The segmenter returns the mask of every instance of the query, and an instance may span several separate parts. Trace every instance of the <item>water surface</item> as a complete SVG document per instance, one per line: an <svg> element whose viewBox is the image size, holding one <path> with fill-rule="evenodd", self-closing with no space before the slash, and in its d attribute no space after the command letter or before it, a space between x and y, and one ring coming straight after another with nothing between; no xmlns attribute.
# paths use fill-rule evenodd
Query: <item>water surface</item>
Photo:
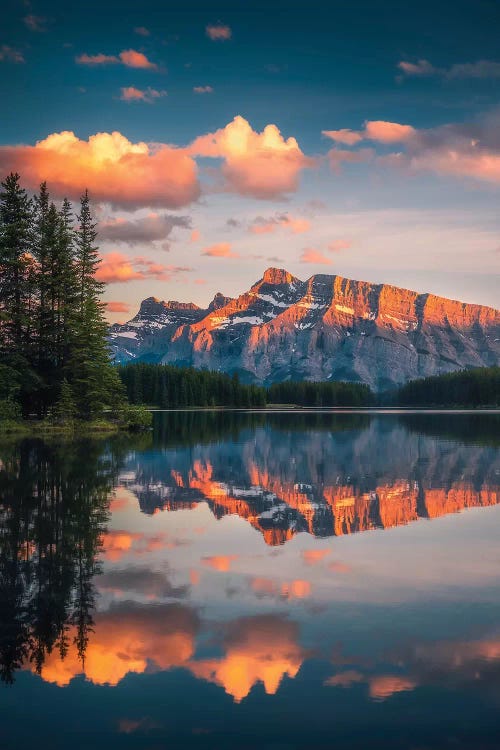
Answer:
<svg viewBox="0 0 500 750"><path fill-rule="evenodd" d="M267 748L277 750L320 748L396 749L499 748L500 742L500 419L499 415L176 412L156 415L153 435L67 442L31 440L0 444L0 674L3 684L0 707L2 747L99 748Z"/></svg>

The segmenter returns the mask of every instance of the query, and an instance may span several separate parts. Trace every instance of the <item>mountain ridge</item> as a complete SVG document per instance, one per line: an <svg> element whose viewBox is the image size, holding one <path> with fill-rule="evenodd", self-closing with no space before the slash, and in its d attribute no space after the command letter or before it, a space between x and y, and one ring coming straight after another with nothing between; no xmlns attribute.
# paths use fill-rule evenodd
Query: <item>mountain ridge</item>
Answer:
<svg viewBox="0 0 500 750"><path fill-rule="evenodd" d="M207 308L200 308L192 303L161 302L152 297L143 301L137 315L127 323L110 326L110 340L116 361L143 360L198 367L238 373L244 381L263 384L290 379L324 380L339 379L366 383L377 391L400 385L411 379L470 367L500 364L500 311L490 307L453 300L429 293L420 293L392 285L353 280L337 275L315 274L303 282L285 269L271 267L245 292L233 299L218 292Z"/></svg>

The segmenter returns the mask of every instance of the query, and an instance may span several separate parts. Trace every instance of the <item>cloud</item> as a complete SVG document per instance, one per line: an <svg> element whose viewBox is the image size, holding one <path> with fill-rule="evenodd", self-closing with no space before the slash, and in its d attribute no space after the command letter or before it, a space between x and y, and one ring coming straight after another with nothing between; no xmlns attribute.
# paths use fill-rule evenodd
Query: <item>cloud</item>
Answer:
<svg viewBox="0 0 500 750"><path fill-rule="evenodd" d="M251 580L250 584L252 589L259 598L269 596L276 599L287 600L308 598L311 593L311 585L309 581L300 579L296 579L289 582L285 582L279 583L271 579L264 577L256 577Z"/></svg>
<svg viewBox="0 0 500 750"><path fill-rule="evenodd" d="M456 79L481 79L500 78L500 62L482 59L472 63L458 63L453 65L448 68L440 68L433 65L425 59L421 59L414 63L403 61L399 62L397 66L406 76L422 77L429 76L439 76L445 79L451 80Z"/></svg>
<svg viewBox="0 0 500 750"><path fill-rule="evenodd" d="M355 151L351 151L343 149L333 148L326 154L332 171L336 172L340 171L341 166L345 163L352 164L366 163L372 161L375 156L375 151L370 148L365 148Z"/></svg>
<svg viewBox="0 0 500 750"><path fill-rule="evenodd" d="M202 253L202 255L213 257L236 258L241 257L236 253L232 252L231 247L232 247L231 243L223 242L211 246L206 248Z"/></svg>
<svg viewBox="0 0 500 750"><path fill-rule="evenodd" d="M321 134L339 143L350 146L355 145L362 140L362 136L359 132L348 129L342 129L338 130L323 130Z"/></svg>
<svg viewBox="0 0 500 750"><path fill-rule="evenodd" d="M141 280L149 278L166 281L171 279L175 275L179 273L192 271L191 268L160 264L148 259L141 257L130 258L117 251L103 254L101 263L96 274L96 278L100 281L107 283L124 283L136 280Z"/></svg>
<svg viewBox="0 0 500 750"><path fill-rule="evenodd" d="M119 132L97 134L89 137L88 141L78 139L71 130L52 134L34 146L0 146L0 169L5 172L17 171L22 175L24 184L29 188L36 190L42 180L47 180L51 192L57 197L67 196L77 200L87 186L93 200L108 202L121 207L157 206L175 208L186 205L197 199L200 192L196 162L185 150L164 144L150 145L143 142L133 143Z"/></svg>
<svg viewBox="0 0 500 750"><path fill-rule="evenodd" d="M141 36L145 37L149 37L151 33L146 27L142 26L138 26L133 29L135 33Z"/></svg>
<svg viewBox="0 0 500 750"><path fill-rule="evenodd" d="M232 36L232 31L230 27L226 25L219 24L215 25L207 25L205 30L206 34L211 40L216 41L222 41L230 39Z"/></svg>
<svg viewBox="0 0 500 750"><path fill-rule="evenodd" d="M381 675L371 679L369 683L369 689L370 697L376 700L381 701L385 700L398 692L409 691L413 690L417 685L412 679L397 675Z"/></svg>
<svg viewBox="0 0 500 750"><path fill-rule="evenodd" d="M216 555L214 556L209 556L202 558L202 562L205 566L210 567L219 572L228 572L233 562L238 559L238 555Z"/></svg>
<svg viewBox="0 0 500 750"><path fill-rule="evenodd" d="M332 149L328 154L332 168L337 169L342 162L358 162L370 160L384 166L401 167L411 171L429 171L439 175L472 178L483 182L500 183L500 114L496 112L470 123L455 123L428 129L416 129L410 125L383 121L368 121L360 134L366 139L386 145L396 144L400 146L400 150L378 156L373 149L347 150Z"/></svg>
<svg viewBox="0 0 500 750"><path fill-rule="evenodd" d="M305 564L309 566L315 566L326 558L331 552L330 548L324 548L318 549L303 550L301 554Z"/></svg>
<svg viewBox="0 0 500 750"><path fill-rule="evenodd" d="M34 32L38 32L42 33L47 31L47 19L43 17L30 14L23 18L23 21L27 28Z"/></svg>
<svg viewBox="0 0 500 750"><path fill-rule="evenodd" d="M194 229L191 233L190 240L191 243L195 243L201 240L201 234L198 229Z"/></svg>
<svg viewBox="0 0 500 750"><path fill-rule="evenodd" d="M235 192L261 199L281 197L297 189L299 176L302 170L313 166L315 162L303 154L295 138L291 137L285 140L276 125L268 124L261 133L254 131L248 122L242 116L237 116L223 128L199 137L189 146L188 152L194 156L223 159L222 173L226 183L226 188Z"/></svg>
<svg viewBox="0 0 500 750"><path fill-rule="evenodd" d="M404 61L400 61L397 66L403 73L409 76L428 76L433 75L438 72L438 69L433 66L430 62L424 59L422 59L414 63Z"/></svg>
<svg viewBox="0 0 500 750"><path fill-rule="evenodd" d="M107 591L119 596L129 593L135 593L150 598L182 598L186 596L189 590L189 586L173 586L164 573L151 570L147 567L135 566L129 566L122 569L107 571L100 575L97 583L100 591Z"/></svg>
<svg viewBox="0 0 500 750"><path fill-rule="evenodd" d="M108 312L114 313L118 313L122 312L127 313L130 311L130 306L128 303L116 301L110 301L105 304Z"/></svg>
<svg viewBox="0 0 500 750"><path fill-rule="evenodd" d="M273 217L266 218L261 216L255 218L250 225L249 231L255 234L266 234L275 232L279 228L289 229L294 234L299 234L309 231L311 226L309 220L292 216L288 214L280 214Z"/></svg>
<svg viewBox="0 0 500 750"><path fill-rule="evenodd" d="M333 261L319 251L313 248L305 248L302 253L300 257L300 263L316 264L331 265Z"/></svg>
<svg viewBox="0 0 500 750"><path fill-rule="evenodd" d="M369 140L387 144L403 142L410 138L416 131L412 126L388 121L366 121L364 129L360 131L355 131L348 129L322 131L322 134L335 141L347 145L355 145L363 140ZM361 152L340 152L343 153L362 153Z"/></svg>
<svg viewBox="0 0 500 750"><path fill-rule="evenodd" d="M327 248L329 252L335 253L347 249L351 248L352 244L351 242L347 240L338 239L329 243Z"/></svg>
<svg viewBox="0 0 500 750"><path fill-rule="evenodd" d="M75 60L78 64L92 66L116 64L122 64L127 67L138 69L158 70L158 66L148 59L146 55L133 49L121 51L118 56L114 55L108 55L101 53L94 55L89 55L85 53L77 56Z"/></svg>
<svg viewBox="0 0 500 750"><path fill-rule="evenodd" d="M14 63L18 64L25 63L25 59L22 53L18 50L14 48L7 45L0 45L0 61L5 61Z"/></svg>
<svg viewBox="0 0 500 750"><path fill-rule="evenodd" d="M149 87L143 90L130 86L128 87L122 87L120 90L120 100L128 102L136 102L140 101L151 104L157 99L163 97L167 96L167 91L163 90L159 90Z"/></svg>
<svg viewBox="0 0 500 750"><path fill-rule="evenodd" d="M197 86L193 87L193 92L199 94L213 93L214 89L210 85L207 85L203 86Z"/></svg>
<svg viewBox="0 0 500 750"><path fill-rule="evenodd" d="M262 683L267 694L275 695L284 676L292 678L296 676L308 653L298 644L298 628L296 624L278 615L260 615L252 617L243 617L229 624L223 646L225 653L223 657L190 662L189 669L196 676L221 686L238 703L249 694L253 686L258 682Z"/></svg>
<svg viewBox="0 0 500 750"><path fill-rule="evenodd" d="M142 218L130 220L118 217L108 219L99 223L98 230L100 240L125 243L131 246L163 240L170 236L175 226L187 229L191 228L191 218L187 216L163 215L151 212L148 216Z"/></svg>
<svg viewBox="0 0 500 750"><path fill-rule="evenodd" d="M68 642L72 645L64 660L60 658L59 649L54 649L47 657L42 672L42 679L62 686L67 685L75 676L84 672L87 679L95 684L117 685L127 674L163 670L187 664L193 655L195 638L199 628L199 619L193 610L180 603L155 604L147 606L129 602L123 602L102 613L95 613L95 631L91 634L83 665L74 646L76 628L68 632ZM34 665L30 662L25 668L34 669Z"/></svg>

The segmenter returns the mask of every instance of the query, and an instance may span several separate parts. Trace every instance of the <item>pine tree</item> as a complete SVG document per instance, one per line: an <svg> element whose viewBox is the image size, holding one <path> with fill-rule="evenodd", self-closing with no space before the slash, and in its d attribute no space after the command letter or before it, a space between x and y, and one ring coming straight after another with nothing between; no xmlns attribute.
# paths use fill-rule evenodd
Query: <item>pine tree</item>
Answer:
<svg viewBox="0 0 500 750"><path fill-rule="evenodd" d="M19 184L20 178L18 174L11 173L1 184L0 201L0 353L15 352L22 356L26 356L28 347L27 332L29 327L28 302L30 297L28 271L30 264L29 255L31 244L31 202L26 192Z"/></svg>

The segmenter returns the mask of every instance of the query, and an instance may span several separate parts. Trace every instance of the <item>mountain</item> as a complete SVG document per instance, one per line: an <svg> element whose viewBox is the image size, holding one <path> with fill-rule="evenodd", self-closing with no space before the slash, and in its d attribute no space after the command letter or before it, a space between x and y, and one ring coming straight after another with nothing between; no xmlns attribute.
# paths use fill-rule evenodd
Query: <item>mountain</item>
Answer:
<svg viewBox="0 0 500 750"><path fill-rule="evenodd" d="M115 324L110 328L110 341L117 362L136 360L158 362L238 373L243 381L265 384L285 380L345 380L367 383L377 391L403 384L412 379L466 368L500 364L500 311L488 307L460 302L429 294L423 294L393 286L352 280L335 275L317 274L302 282L284 269L269 268L250 290L234 299L217 294L206 310L191 303L161 302L153 297L144 300L137 315L125 325Z"/></svg>
<svg viewBox="0 0 500 750"><path fill-rule="evenodd" d="M350 429L348 422L343 430L295 429L296 420L275 428L270 420L257 429L242 429L238 436L218 434L214 442L163 449L157 453L147 450L128 453L119 482L137 497L140 510L145 514L192 509L205 502L217 520L229 515L238 515L258 531L269 546L283 544L302 531L317 537L341 536L379 528L384 529L458 512L465 509L492 506L500 503L500 452L494 447L456 442L446 437L433 437L410 431L399 420L371 419L364 429Z"/></svg>

